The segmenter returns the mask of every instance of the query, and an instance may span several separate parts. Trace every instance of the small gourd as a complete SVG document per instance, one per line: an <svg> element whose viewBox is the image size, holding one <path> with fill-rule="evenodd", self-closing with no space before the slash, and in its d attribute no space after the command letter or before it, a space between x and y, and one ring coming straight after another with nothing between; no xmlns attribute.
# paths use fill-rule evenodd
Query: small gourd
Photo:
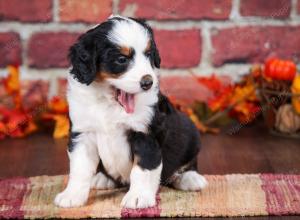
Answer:
<svg viewBox="0 0 300 220"><path fill-rule="evenodd" d="M284 133L294 133L298 130L300 129L300 117L295 111L292 105L290 104L286 104L281 106L280 106L278 110L276 115L276 119L275 128L281 132Z"/></svg>

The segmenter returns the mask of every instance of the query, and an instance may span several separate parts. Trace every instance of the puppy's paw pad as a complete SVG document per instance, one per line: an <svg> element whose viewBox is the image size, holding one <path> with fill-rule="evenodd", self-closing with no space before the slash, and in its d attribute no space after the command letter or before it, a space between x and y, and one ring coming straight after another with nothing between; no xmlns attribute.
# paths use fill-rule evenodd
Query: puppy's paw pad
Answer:
<svg viewBox="0 0 300 220"><path fill-rule="evenodd" d="M135 209L138 208L146 208L155 206L156 202L155 197L155 195L151 195L150 193L133 192L129 191L124 197L122 200L121 204L123 207Z"/></svg>
<svg viewBox="0 0 300 220"><path fill-rule="evenodd" d="M104 174L100 173L99 173L94 176L93 177L91 183L91 188L96 189L110 189L115 188L115 184L111 179L107 178Z"/></svg>
<svg viewBox="0 0 300 220"><path fill-rule="evenodd" d="M85 193L80 193L76 192L72 193L65 190L57 195L55 198L54 202L57 206L66 208L73 207L78 207L84 205L87 201L88 197L88 193L86 196Z"/></svg>
<svg viewBox="0 0 300 220"><path fill-rule="evenodd" d="M201 175L195 171L190 171L183 173L179 182L175 184L175 187L182 190L191 191L197 191L205 188L208 184L208 183L204 176Z"/></svg>

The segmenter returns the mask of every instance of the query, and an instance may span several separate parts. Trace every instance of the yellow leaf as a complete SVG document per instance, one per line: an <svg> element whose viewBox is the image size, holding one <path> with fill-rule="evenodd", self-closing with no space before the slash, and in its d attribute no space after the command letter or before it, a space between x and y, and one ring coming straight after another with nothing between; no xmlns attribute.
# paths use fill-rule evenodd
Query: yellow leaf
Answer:
<svg viewBox="0 0 300 220"><path fill-rule="evenodd" d="M19 68L15 66L8 66L8 74L7 78L4 81L4 85L5 89L8 94L13 96L13 98L16 110L17 109L21 109L21 102L22 102L21 98L20 85L19 72Z"/></svg>
<svg viewBox="0 0 300 220"><path fill-rule="evenodd" d="M10 94L14 92L18 92L20 89L19 71L18 67L12 66L8 66L8 76L6 80L5 85L6 91Z"/></svg>
<svg viewBox="0 0 300 220"><path fill-rule="evenodd" d="M53 117L55 121L54 135L53 133L54 138L62 138L68 136L69 130L69 120L67 116L63 115L56 115Z"/></svg>

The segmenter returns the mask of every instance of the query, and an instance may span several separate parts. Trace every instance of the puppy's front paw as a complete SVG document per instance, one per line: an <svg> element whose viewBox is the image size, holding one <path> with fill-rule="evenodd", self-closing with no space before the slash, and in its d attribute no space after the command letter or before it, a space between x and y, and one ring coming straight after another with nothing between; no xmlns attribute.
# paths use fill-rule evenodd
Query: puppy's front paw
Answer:
<svg viewBox="0 0 300 220"><path fill-rule="evenodd" d="M54 202L57 206L67 208L72 207L76 207L84 205L87 201L88 197L88 192L72 192L69 190L64 190L64 191L56 195Z"/></svg>
<svg viewBox="0 0 300 220"><path fill-rule="evenodd" d="M153 195L150 193L146 192L142 192L128 191L122 200L121 204L123 207L135 209L136 208L145 208L155 206L156 202L155 198L155 194Z"/></svg>

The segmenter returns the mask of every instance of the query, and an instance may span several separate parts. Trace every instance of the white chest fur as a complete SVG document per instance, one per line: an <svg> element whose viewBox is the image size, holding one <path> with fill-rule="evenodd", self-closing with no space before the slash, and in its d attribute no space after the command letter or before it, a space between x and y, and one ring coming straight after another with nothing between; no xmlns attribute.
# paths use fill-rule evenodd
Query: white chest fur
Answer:
<svg viewBox="0 0 300 220"><path fill-rule="evenodd" d="M69 78L68 96L68 100L70 108L70 115L72 122L72 130L79 132L90 132L95 133L97 140L97 147L100 158L107 172L114 178L120 178L124 182L129 182L129 176L132 165L131 150L127 140L126 132L130 129L137 131L146 132L154 114L153 110L153 106L157 101L157 91L153 90L143 93L135 95L135 111L131 114L127 114L124 110L114 99L114 97L109 88L106 84L85 86L72 79Z"/></svg>
<svg viewBox="0 0 300 220"><path fill-rule="evenodd" d="M132 166L131 151L127 141L127 138L125 134L123 129L114 129L108 133L98 132L97 135L98 151L103 164L106 170L110 175L116 179L120 179L124 182L129 182L129 177Z"/></svg>

